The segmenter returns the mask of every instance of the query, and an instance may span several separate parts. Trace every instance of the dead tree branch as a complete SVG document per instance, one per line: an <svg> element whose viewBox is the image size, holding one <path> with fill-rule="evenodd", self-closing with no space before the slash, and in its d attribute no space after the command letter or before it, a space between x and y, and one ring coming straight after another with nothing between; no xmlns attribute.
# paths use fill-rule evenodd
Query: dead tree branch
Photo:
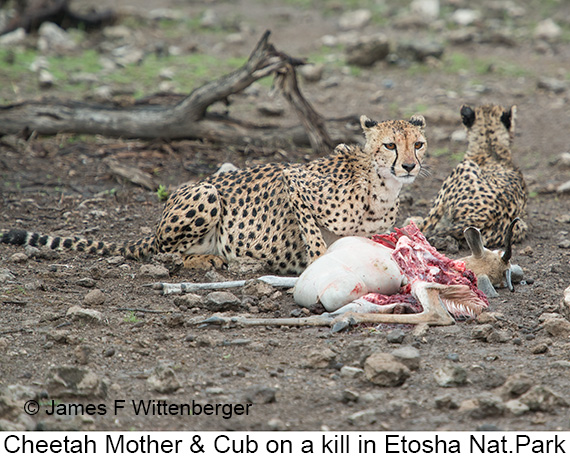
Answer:
<svg viewBox="0 0 570 457"><path fill-rule="evenodd" d="M34 131L39 134L73 133L100 134L107 136L148 139L156 138L179 139L206 139L211 141L238 144L275 144L282 146L293 141L286 138L288 131L274 127L253 125L229 117L208 115L206 111L210 105L242 90L257 80L272 74L277 74L278 84L287 100L300 117L313 149L316 153L329 153L334 144L328 135L321 117L302 96L297 84L295 66L302 62L277 51L269 41L270 32L266 31L244 65L236 70L196 89L177 104L156 106L139 106L124 108L97 106L76 102L62 103L28 102L0 107L0 134L14 134L24 131Z"/></svg>

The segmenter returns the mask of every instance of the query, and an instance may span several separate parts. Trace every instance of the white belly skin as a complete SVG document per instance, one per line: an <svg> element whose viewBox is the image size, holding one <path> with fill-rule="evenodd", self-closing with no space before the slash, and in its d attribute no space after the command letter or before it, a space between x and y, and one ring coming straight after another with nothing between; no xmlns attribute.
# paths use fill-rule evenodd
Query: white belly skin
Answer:
<svg viewBox="0 0 570 457"><path fill-rule="evenodd" d="M404 278L398 266L391 257L392 250L366 238L360 237L345 237L333 243L324 255L319 258L308 267L299 278L294 290L294 298L296 303L302 306L310 306L320 302L328 312L332 312L366 294L373 292L390 295L398 292Z"/></svg>

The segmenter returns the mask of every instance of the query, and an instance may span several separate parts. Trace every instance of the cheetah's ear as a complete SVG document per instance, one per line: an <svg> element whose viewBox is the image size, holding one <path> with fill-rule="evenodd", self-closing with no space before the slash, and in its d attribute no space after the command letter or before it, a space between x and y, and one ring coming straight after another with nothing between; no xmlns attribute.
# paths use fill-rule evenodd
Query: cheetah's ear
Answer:
<svg viewBox="0 0 570 457"><path fill-rule="evenodd" d="M500 118L506 129L512 134L514 133L516 115L516 111L517 109L516 105L513 105L508 111L504 111Z"/></svg>
<svg viewBox="0 0 570 457"><path fill-rule="evenodd" d="M460 110L460 112L463 124L468 128L472 127L475 121L475 113L471 107L467 105L463 105Z"/></svg>
<svg viewBox="0 0 570 457"><path fill-rule="evenodd" d="M379 122L370 119L365 115L361 115L360 120L361 126L365 133L368 129L369 129L377 125L378 123Z"/></svg>
<svg viewBox="0 0 570 457"><path fill-rule="evenodd" d="M418 127L422 134L426 134L425 133L426 122L424 116L418 114L414 114L409 120L409 123L417 127Z"/></svg>

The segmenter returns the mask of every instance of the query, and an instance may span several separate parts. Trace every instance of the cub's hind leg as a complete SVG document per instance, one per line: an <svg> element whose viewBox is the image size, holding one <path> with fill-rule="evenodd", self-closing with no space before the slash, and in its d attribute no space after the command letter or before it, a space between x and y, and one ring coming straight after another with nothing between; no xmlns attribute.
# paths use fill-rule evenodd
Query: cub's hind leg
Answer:
<svg viewBox="0 0 570 457"><path fill-rule="evenodd" d="M192 269L208 269L226 266L226 261L219 247L222 205L217 189L211 184L204 183L196 185L186 184L177 189L169 198L163 212L156 234L157 247L160 252L177 253L183 257L185 267Z"/></svg>

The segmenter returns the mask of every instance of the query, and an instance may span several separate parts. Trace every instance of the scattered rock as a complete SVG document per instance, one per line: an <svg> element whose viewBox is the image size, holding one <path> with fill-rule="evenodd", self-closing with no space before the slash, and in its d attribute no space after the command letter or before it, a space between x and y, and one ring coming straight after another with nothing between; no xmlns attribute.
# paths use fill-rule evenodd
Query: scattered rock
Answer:
<svg viewBox="0 0 570 457"><path fill-rule="evenodd" d="M108 385L106 381L102 379L93 371L87 368L76 367L72 366L56 366L48 369L44 386L49 393L50 397L55 398L80 397L95 397L104 398L106 397Z"/></svg>
<svg viewBox="0 0 570 457"><path fill-rule="evenodd" d="M304 65L299 68L299 72L303 79L308 82L317 82L321 80L323 75L324 69L324 64L308 64Z"/></svg>
<svg viewBox="0 0 570 457"><path fill-rule="evenodd" d="M361 376L364 372L364 370L360 368L351 366L346 366L346 365L341 368L340 373L341 377L350 378L356 378Z"/></svg>
<svg viewBox="0 0 570 457"><path fill-rule="evenodd" d="M123 256L111 256L106 259L106 262L110 265L120 265L124 263L125 261L125 257Z"/></svg>
<svg viewBox="0 0 570 457"><path fill-rule="evenodd" d="M531 388L533 384L533 379L526 374L522 373L518 373L508 377L504 385L497 389L496 393L502 397L504 401L517 398L521 396Z"/></svg>
<svg viewBox="0 0 570 457"><path fill-rule="evenodd" d="M504 403L504 405L507 411L516 416L520 416L525 414L526 413L530 410L528 406L517 399L514 399Z"/></svg>
<svg viewBox="0 0 570 457"><path fill-rule="evenodd" d="M91 288L95 286L95 281L94 279L89 277L85 277L78 280L77 281L77 285L87 288Z"/></svg>
<svg viewBox="0 0 570 457"><path fill-rule="evenodd" d="M539 78L537 83L537 87L557 94L562 93L566 91L568 86L566 81L550 77L543 76Z"/></svg>
<svg viewBox="0 0 570 457"><path fill-rule="evenodd" d="M560 337L567 338L570 334L570 322L561 316L559 317L552 317L545 320L543 324L544 330L551 336L556 337Z"/></svg>
<svg viewBox="0 0 570 457"><path fill-rule="evenodd" d="M410 10L414 13L418 14L422 17L427 18L431 20L438 18L440 13L440 4L439 0L413 0L410 5Z"/></svg>
<svg viewBox="0 0 570 457"><path fill-rule="evenodd" d="M416 41L418 40L404 43L399 43L397 47L396 52L399 58L411 61L424 62L429 58L440 59L444 52L444 46L440 43L429 41Z"/></svg>
<svg viewBox="0 0 570 457"><path fill-rule="evenodd" d="M357 9L359 10L350 11L343 14L342 15L339 20L339 27L343 30L360 30L370 23L372 16L371 10L366 9Z"/></svg>
<svg viewBox="0 0 570 457"><path fill-rule="evenodd" d="M169 269L162 265L147 264L143 264L139 270L139 274L142 276L148 277L156 279L160 279L169 278L170 274Z"/></svg>
<svg viewBox="0 0 570 457"><path fill-rule="evenodd" d="M276 394L277 392L275 388L266 386L256 386L251 388L244 394L244 398L245 402L249 403L258 404L268 404L276 402Z"/></svg>
<svg viewBox="0 0 570 457"><path fill-rule="evenodd" d="M534 354L543 354L547 352L549 347L546 343L542 342L532 346L529 351Z"/></svg>
<svg viewBox="0 0 570 457"><path fill-rule="evenodd" d="M69 34L69 33L54 23L48 22L43 22L38 31L38 49L42 52L57 52L55 53L63 52L75 49L77 46Z"/></svg>
<svg viewBox="0 0 570 457"><path fill-rule="evenodd" d="M537 24L534 33L534 37L538 39L549 41L554 41L561 37L562 31L561 27L556 24L551 18L547 18Z"/></svg>
<svg viewBox="0 0 570 457"><path fill-rule="evenodd" d="M43 69L39 71L38 78L38 84L41 89L47 89L53 87L55 82L55 79L52 73L51 73L47 70Z"/></svg>
<svg viewBox="0 0 570 457"><path fill-rule="evenodd" d="M86 365L89 361L89 356L91 355L92 351L91 347L83 344L76 346L74 352L77 363L81 365Z"/></svg>
<svg viewBox="0 0 570 457"><path fill-rule="evenodd" d="M346 60L348 64L364 67L370 66L377 62L386 58L390 51L390 47L389 42L384 35L373 35L359 38L354 43L347 45L345 50Z"/></svg>
<svg viewBox="0 0 570 457"><path fill-rule="evenodd" d="M14 254L9 257L9 261L13 263L24 263L28 261L29 259L29 257L24 253L19 252Z"/></svg>
<svg viewBox="0 0 570 457"><path fill-rule="evenodd" d="M160 363L154 370L153 374L147 379L147 383L152 390L161 393L172 393L178 390L181 386L181 385L174 371L170 366Z"/></svg>
<svg viewBox="0 0 570 457"><path fill-rule="evenodd" d="M399 361L406 365L410 370L414 371L420 369L420 354L419 350L412 346L404 346L391 352L392 355Z"/></svg>
<svg viewBox="0 0 570 457"><path fill-rule="evenodd" d="M451 395L443 395L445 396L435 397L435 408L443 410L456 410L461 406L457 402L456 398Z"/></svg>
<svg viewBox="0 0 570 457"><path fill-rule="evenodd" d="M377 413L375 409L365 409L367 410L362 410L350 415L347 419L348 423L356 427L362 427L369 426L377 422Z"/></svg>
<svg viewBox="0 0 570 457"><path fill-rule="evenodd" d="M568 403L564 397L556 393L549 388L544 386L535 386L519 398L520 402L524 404L532 411L536 411L551 412L555 411L560 407L564 407L568 406Z"/></svg>
<svg viewBox="0 0 570 457"><path fill-rule="evenodd" d="M451 387L460 386L466 384L467 380L467 373L465 369L459 365L450 363L446 363L434 372L434 377L437 384L441 387Z"/></svg>
<svg viewBox="0 0 570 457"><path fill-rule="evenodd" d="M86 306L95 306L102 305L106 302L106 297L104 293L99 289L92 289L84 298L82 303Z"/></svg>
<svg viewBox="0 0 570 457"><path fill-rule="evenodd" d="M484 393L475 398L466 400L461 403L459 410L466 413L474 419L484 419L488 417L499 417L503 415L505 411L505 407L500 398L489 393Z"/></svg>
<svg viewBox="0 0 570 457"><path fill-rule="evenodd" d="M4 35L0 36L0 47L7 47L23 43L26 38L26 33L24 28L19 28L15 30Z"/></svg>
<svg viewBox="0 0 570 457"><path fill-rule="evenodd" d="M312 351L310 351L302 365L302 366L306 368L318 369L327 368L331 366L335 362L336 355L330 348L325 348L321 350L317 349Z"/></svg>
<svg viewBox="0 0 570 457"><path fill-rule="evenodd" d="M468 9L458 8L451 16L451 20L457 24L461 26L468 26L479 20L481 15L479 11Z"/></svg>
<svg viewBox="0 0 570 457"><path fill-rule="evenodd" d="M79 306L72 306L66 311L66 316L75 319L80 319L98 322L102 321L103 317L102 313L96 310L89 309L83 308Z"/></svg>
<svg viewBox="0 0 570 457"><path fill-rule="evenodd" d="M197 294L189 293L184 295L178 296L174 298L174 304L179 307L185 307L189 309L196 307L201 307L204 300L202 296Z"/></svg>
<svg viewBox="0 0 570 457"><path fill-rule="evenodd" d="M204 298L204 302L205 306L208 310L213 312L232 311L236 311L239 309L241 302L235 295L229 292L225 291L215 291L210 293Z"/></svg>
<svg viewBox="0 0 570 457"><path fill-rule="evenodd" d="M364 370L366 378L371 382L382 387L395 387L403 384L410 375L410 371L407 366L400 362L392 355L387 353L377 352L368 357L364 364Z"/></svg>
<svg viewBox="0 0 570 457"><path fill-rule="evenodd" d="M15 280L16 278L12 272L9 269L5 268L0 268L0 284L6 282Z"/></svg>
<svg viewBox="0 0 570 457"><path fill-rule="evenodd" d="M268 116L275 117L284 115L285 110L282 104L276 102L274 103L262 103L258 104L257 109L260 114L264 116Z"/></svg>
<svg viewBox="0 0 570 457"><path fill-rule="evenodd" d="M386 339L388 343L393 343L398 344L402 343L406 335L406 333L401 329L395 329L393 330L392 330L387 334Z"/></svg>

